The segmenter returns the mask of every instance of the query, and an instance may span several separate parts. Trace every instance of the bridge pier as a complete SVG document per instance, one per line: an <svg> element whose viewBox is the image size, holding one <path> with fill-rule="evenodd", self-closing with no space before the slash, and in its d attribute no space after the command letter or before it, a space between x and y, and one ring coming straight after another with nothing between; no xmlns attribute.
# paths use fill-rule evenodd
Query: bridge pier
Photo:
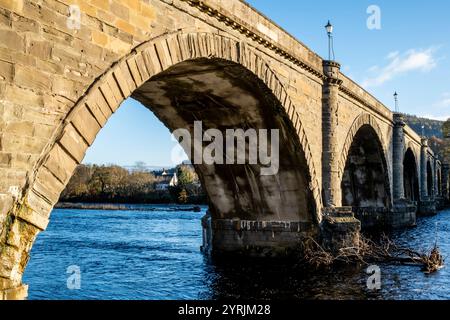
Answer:
<svg viewBox="0 0 450 320"><path fill-rule="evenodd" d="M342 198L341 179L339 171L339 164L340 154L338 136L339 92L342 81L340 78L340 64L334 61L325 60L323 63L323 71L326 77L322 91L322 173L323 199L325 207L322 211L323 219L321 226L321 235L323 246L334 252L345 247L358 247L359 243L359 234L361 227L360 222L354 216L351 207L342 207Z"/></svg>
<svg viewBox="0 0 450 320"><path fill-rule="evenodd" d="M403 119L403 115L396 113L393 116L394 121L393 134L393 195L394 201L406 198L405 197L404 186L404 166L403 162L405 145L404 136L404 128L406 124Z"/></svg>
<svg viewBox="0 0 450 320"><path fill-rule="evenodd" d="M450 205L450 193L449 186L450 180L449 182L450 168L450 163L443 163L442 168L442 194L443 202L444 206Z"/></svg>
<svg viewBox="0 0 450 320"><path fill-rule="evenodd" d="M324 247L333 252L336 253L342 248L355 248L357 251L359 247L359 241L361 226L361 222L355 218L351 207L341 207L337 208L323 208L323 220L321 224L321 233L322 243Z"/></svg>
<svg viewBox="0 0 450 320"><path fill-rule="evenodd" d="M420 176L420 199L418 207L418 213L422 215L432 215L436 214L436 202L434 198L433 192L434 188L432 183L428 186L428 172L427 168L428 164L428 139L423 137L421 141Z"/></svg>
<svg viewBox="0 0 450 320"><path fill-rule="evenodd" d="M410 201L403 199L397 201L395 205L391 208L379 207L359 207L353 208L354 215L361 223L361 230L383 230L396 229L415 226L416 224L416 216L417 206Z"/></svg>
<svg viewBox="0 0 450 320"><path fill-rule="evenodd" d="M0 289L0 301L3 300L23 300L27 299L28 295L28 285L21 284L21 285L11 288L4 289Z"/></svg>
<svg viewBox="0 0 450 320"><path fill-rule="evenodd" d="M339 79L340 71L340 65L334 61L323 61L323 67L324 73L327 77L323 87L322 110L322 171L323 199L325 207L340 207L342 203L342 198L339 171L339 152L337 148L339 144L337 138L338 128L338 113L339 87L343 81Z"/></svg>
<svg viewBox="0 0 450 320"><path fill-rule="evenodd" d="M317 238L319 230L311 222L291 221L264 221L233 219L214 219L209 212L202 218L203 236L203 243L201 249L203 253L214 255L223 255L229 254L241 256L260 257L279 257L288 256L299 249L301 243L305 238L310 237Z"/></svg>
<svg viewBox="0 0 450 320"><path fill-rule="evenodd" d="M442 195L445 201L445 205L450 206L450 118L444 124L442 129L444 140L443 164L442 167Z"/></svg>
<svg viewBox="0 0 450 320"><path fill-rule="evenodd" d="M403 115L396 112L393 116L394 125L393 130L393 201L393 205L392 209L387 209L387 214L385 218L379 216L377 212L374 216L378 219L376 222L371 221L367 224L371 226L382 221L382 224L390 228L395 228L410 227L416 225L416 214L417 208L415 204L405 198L404 181L404 155L405 145L404 128L406 124Z"/></svg>
<svg viewBox="0 0 450 320"><path fill-rule="evenodd" d="M203 243L200 249L206 254L219 256L226 254L255 257L287 257L296 252L304 239L311 237L322 243L324 247L335 253L341 248L358 247L361 224L359 220L354 217L351 207L341 207L339 208L324 208L322 222L319 229L309 222L293 221L262 221L231 219L213 219L208 212L202 219L203 235Z"/></svg>

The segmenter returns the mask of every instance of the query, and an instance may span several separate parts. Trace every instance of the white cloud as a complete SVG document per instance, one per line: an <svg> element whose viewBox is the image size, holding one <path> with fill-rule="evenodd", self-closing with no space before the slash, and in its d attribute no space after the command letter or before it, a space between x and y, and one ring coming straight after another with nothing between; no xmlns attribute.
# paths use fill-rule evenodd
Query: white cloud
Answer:
<svg viewBox="0 0 450 320"><path fill-rule="evenodd" d="M445 121L450 118L450 114L446 116L437 116L429 114L423 114L425 115L421 115L421 117L434 120Z"/></svg>
<svg viewBox="0 0 450 320"><path fill-rule="evenodd" d="M373 66L367 71L372 74L372 75L363 80L362 85L364 87L374 87L379 86L390 80L391 80L397 76L413 71L417 71L426 72L431 70L436 67L437 63L434 55L436 51L436 47L431 47L424 50L413 49L409 50L402 54L398 51L390 52L386 57L389 63L385 66Z"/></svg>
<svg viewBox="0 0 450 320"><path fill-rule="evenodd" d="M450 92L445 92L441 95L441 99L435 103L434 104L433 106L435 107L442 108L446 108L450 107Z"/></svg>
<svg viewBox="0 0 450 320"><path fill-rule="evenodd" d="M400 52L398 51L392 51L394 52L390 52L387 56L386 58L390 60L391 59L393 59L399 56Z"/></svg>
<svg viewBox="0 0 450 320"><path fill-rule="evenodd" d="M437 103L436 102L436 106L441 107L450 107L450 98L445 98L443 99Z"/></svg>

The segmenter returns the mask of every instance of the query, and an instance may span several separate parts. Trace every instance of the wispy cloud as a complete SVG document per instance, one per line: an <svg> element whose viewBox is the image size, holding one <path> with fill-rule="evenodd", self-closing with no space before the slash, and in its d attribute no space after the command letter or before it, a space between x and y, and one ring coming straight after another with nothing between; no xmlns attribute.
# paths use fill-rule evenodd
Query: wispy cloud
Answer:
<svg viewBox="0 0 450 320"><path fill-rule="evenodd" d="M386 56L387 64L384 66L372 66L367 72L372 75L363 80L362 86L367 87L374 87L379 86L392 79L398 76L409 72L416 71L427 72L435 68L437 64L435 56L437 49L436 47L431 47L427 49L411 49L402 54L398 51L391 52Z"/></svg>
<svg viewBox="0 0 450 320"><path fill-rule="evenodd" d="M450 107L450 92L446 92L442 94L441 99L434 104L435 107L445 108L446 107Z"/></svg>
<svg viewBox="0 0 450 320"><path fill-rule="evenodd" d="M429 114L423 114L425 115L421 115L421 117L434 120L445 121L450 118L450 115L444 116L437 116Z"/></svg>

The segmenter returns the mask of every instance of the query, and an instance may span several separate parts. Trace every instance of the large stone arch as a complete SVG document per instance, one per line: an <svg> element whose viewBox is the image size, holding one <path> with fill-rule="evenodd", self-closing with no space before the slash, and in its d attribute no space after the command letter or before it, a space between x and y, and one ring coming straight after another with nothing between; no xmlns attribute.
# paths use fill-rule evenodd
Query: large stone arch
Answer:
<svg viewBox="0 0 450 320"><path fill-rule="evenodd" d="M426 165L426 177L427 193L427 197L431 197L435 196L435 172L434 163L433 159L429 156L427 156Z"/></svg>
<svg viewBox="0 0 450 320"><path fill-rule="evenodd" d="M2 231L2 239L6 239L6 244L3 254L3 277L10 282L3 287L10 288L20 286L21 276L27 263L32 244L38 232L46 228L52 208L76 167L82 160L88 147L92 144L97 134L122 102L151 78L170 70L174 66L179 66L188 61L215 61L236 64L245 69L263 84L277 100L280 116L286 118L293 130L291 138L298 141L299 151L304 157L307 169L308 187L312 196L314 216L312 220L317 224L320 220L321 197L310 147L298 113L277 75L250 45L227 36L208 33L190 33L176 32L161 36L140 45L114 64L91 84L89 88L75 104L61 123L45 147L34 167L28 174L26 184L17 197L8 215ZM298 177L287 174L284 179L291 181ZM299 192L299 190L280 190L287 193ZM201 69L201 64L195 66Z"/></svg>
<svg viewBox="0 0 450 320"><path fill-rule="evenodd" d="M341 178L346 164L349 151L352 143L356 134L361 127L365 125L370 125L375 132L378 138L383 151L383 158L387 163L387 156L388 152L386 147L387 145L384 140L381 128L379 126L376 120L372 115L367 113L364 113L356 117L349 130L343 145L342 150L341 157L339 163L338 171Z"/></svg>
<svg viewBox="0 0 450 320"><path fill-rule="evenodd" d="M436 195L438 196L442 196L442 170L440 166L439 165L436 169L436 188L437 186Z"/></svg>
<svg viewBox="0 0 450 320"><path fill-rule="evenodd" d="M347 167L348 161L355 139L360 136L362 130L366 130L368 135L374 139L373 145L379 152L379 161L380 169L384 175L382 187L386 197L381 197L385 200L381 203L377 205L389 206L392 198L389 180L389 175L386 146L381 130L374 117L369 114L362 114L355 119L349 131L342 150L342 155L339 164L339 174L341 178L341 187L343 188L345 183L345 176L344 174ZM342 190L343 205L346 205L344 199L346 196L344 190ZM377 206L375 203L370 206Z"/></svg>
<svg viewBox="0 0 450 320"><path fill-rule="evenodd" d="M404 170L403 175L405 198L412 201L419 201L420 196L419 185L420 187L419 180L419 163L411 145L410 144L403 154L403 166Z"/></svg>
<svg viewBox="0 0 450 320"><path fill-rule="evenodd" d="M29 189L46 196L47 200L54 202L56 194L52 194L49 184L46 188L40 181L39 176L44 181L48 181L44 177L52 179L51 176L63 183L67 180L77 162L81 161L85 151L92 143L97 133L106 122L108 118L102 112L109 113L108 105L113 113L123 100L130 96L133 91L153 76L168 69L174 65L188 60L204 58L210 59L217 58L236 63L248 69L268 87L282 105L298 136L309 170L309 174L312 180L311 184L318 212L321 207L319 193L319 185L316 179L316 173L308 140L296 109L276 75L262 58L256 54L252 48L244 42L239 42L228 37L204 33L174 33L150 41L134 49L130 54L123 58L98 79L94 83L86 94L80 99L66 117L52 140L47 146L28 180ZM36 207L33 211L43 213L52 207L50 202L48 208ZM60 154L64 150L67 156ZM63 163L66 167L59 165Z"/></svg>

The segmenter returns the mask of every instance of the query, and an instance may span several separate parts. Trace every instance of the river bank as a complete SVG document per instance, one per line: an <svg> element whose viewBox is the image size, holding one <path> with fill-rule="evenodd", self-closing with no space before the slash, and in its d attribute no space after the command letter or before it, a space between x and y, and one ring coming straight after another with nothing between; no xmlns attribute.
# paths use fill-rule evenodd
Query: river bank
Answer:
<svg viewBox="0 0 450 320"><path fill-rule="evenodd" d="M59 202L55 205L55 209L70 209L93 210L111 210L146 211L156 211L161 209L153 204L134 204L112 203L79 203L63 202ZM168 204L163 204L165 211L188 211L199 212L201 211L201 207L197 205L190 205Z"/></svg>

